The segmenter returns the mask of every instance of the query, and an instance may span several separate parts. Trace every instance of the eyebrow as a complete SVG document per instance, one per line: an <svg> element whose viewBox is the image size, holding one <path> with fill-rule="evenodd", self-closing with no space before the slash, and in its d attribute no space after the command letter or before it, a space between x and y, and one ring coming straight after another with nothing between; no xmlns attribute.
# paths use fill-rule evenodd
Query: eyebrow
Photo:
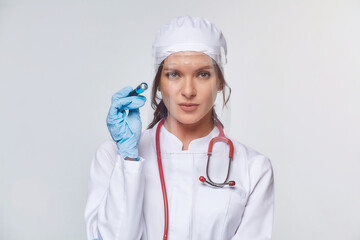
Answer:
<svg viewBox="0 0 360 240"><path fill-rule="evenodd" d="M206 65L208 66L204 66L198 69L197 70L197 71L202 70L210 69L214 69L214 66L212 65ZM176 68L166 67L164 67L163 70L168 70L166 71L173 70L178 70Z"/></svg>

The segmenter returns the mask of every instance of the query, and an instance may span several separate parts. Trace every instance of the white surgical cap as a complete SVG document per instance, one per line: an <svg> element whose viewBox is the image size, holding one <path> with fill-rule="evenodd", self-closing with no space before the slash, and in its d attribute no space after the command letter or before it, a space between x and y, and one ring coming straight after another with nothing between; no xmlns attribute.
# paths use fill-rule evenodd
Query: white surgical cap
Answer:
<svg viewBox="0 0 360 240"><path fill-rule="evenodd" d="M173 19L170 23L162 26L162 27L156 36L152 47L155 66L155 72L156 72L162 61L172 53L183 51L192 51L201 52L207 55L216 61L216 62L223 73L223 66L226 62L227 48L226 41L222 33L214 24L203 18L199 17L182 16Z"/></svg>

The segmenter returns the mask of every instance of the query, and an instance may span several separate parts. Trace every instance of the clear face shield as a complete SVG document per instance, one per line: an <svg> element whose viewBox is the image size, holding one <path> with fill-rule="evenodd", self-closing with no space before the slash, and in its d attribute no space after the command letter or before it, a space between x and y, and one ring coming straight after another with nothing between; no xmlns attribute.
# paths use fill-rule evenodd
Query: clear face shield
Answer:
<svg viewBox="0 0 360 240"><path fill-rule="evenodd" d="M159 92L168 112L168 118L167 123L175 127L176 123L182 123L176 125L180 126L188 124L189 126L201 124L202 127L209 124L213 125L212 121L217 119L217 115L215 112L214 105L218 95L222 90L224 84L221 80L221 71L214 60L207 55L199 52L191 51L173 53L167 57L163 63L160 81L158 88Z"/></svg>
<svg viewBox="0 0 360 240"><path fill-rule="evenodd" d="M174 67L178 67L182 70L192 71L201 70L200 68L204 66L212 66L212 69L204 69L210 71L212 75L211 75L210 79L214 80L216 77L218 86L220 85L220 89L212 92L211 100L216 99L213 103L213 115L223 124L225 133L230 135L231 123L231 113L230 88L225 84L224 67L227 61L225 51L223 47L211 47L203 45L176 45L169 47L161 47L153 48L153 59L155 72L154 72L153 76L157 75L159 69L162 69L161 78L166 79L167 77L164 72L164 68ZM166 74L174 80L178 77L176 73L166 70ZM195 79L206 79L208 73L202 72L199 78L192 76ZM162 99L162 93L158 88L157 94L158 99ZM204 86L197 84L200 88L201 91ZM172 85L180 81L172 81ZM199 81L190 81L195 83L199 83ZM190 78L184 75L180 77ZM213 83L213 91L215 87ZM187 49L183 51L180 49ZM190 49L197 49L193 51ZM170 98L169 103L172 102ZM176 97L173 94L172 97ZM199 49L204 49L200 51Z"/></svg>
<svg viewBox="0 0 360 240"><path fill-rule="evenodd" d="M218 119L220 120L224 127L224 131L226 134L230 134L231 124L231 107L230 88L225 83L224 67L227 61L225 51L223 47L213 47L192 45L190 46L182 46L175 45L175 46L159 48L153 48L153 58L155 73L153 74L155 77L159 69L163 69L166 63L168 66L191 67L187 70L196 70L196 67L201 68L200 64L213 66L213 77L217 77L219 84L221 84L221 89L216 92L216 96L211 96L215 99L214 104L214 111ZM162 100L161 92L157 90L157 96ZM189 50L179 51L179 49L198 49L193 51ZM165 78L164 74L162 73L162 78ZM201 51L197 50L199 49L204 49ZM202 76L204 78L206 74Z"/></svg>

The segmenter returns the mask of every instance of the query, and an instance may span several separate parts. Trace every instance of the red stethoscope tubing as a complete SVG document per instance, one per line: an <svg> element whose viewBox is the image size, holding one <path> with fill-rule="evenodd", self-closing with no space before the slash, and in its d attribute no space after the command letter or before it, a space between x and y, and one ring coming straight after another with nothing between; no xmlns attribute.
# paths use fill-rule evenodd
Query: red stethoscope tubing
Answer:
<svg viewBox="0 0 360 240"><path fill-rule="evenodd" d="M157 127L156 134L156 150L157 154L158 166L161 184L163 196L164 206L165 223L164 227L164 231L163 240L167 240L168 230L169 217L168 208L168 203L166 189L163 171L162 166L161 154L160 147L160 130L165 120L166 119L161 119Z"/></svg>
<svg viewBox="0 0 360 240"><path fill-rule="evenodd" d="M160 145L160 132L161 128L165 121L165 118L160 120L156 130L156 149L160 179L161 183L164 205L164 213L165 217L164 230L163 240L167 240L168 234L169 218L168 203L165 183L162 165ZM233 159L233 144L231 140L225 137L221 125L217 125L219 131L219 135L211 140L209 144L208 153L208 162L209 164L209 159L212 154L212 149L215 142L221 141L225 142L230 146L229 157L229 167L227 177L224 183L219 184L215 183L209 178L208 173L208 163L207 166L207 175L208 179L207 180L202 176L199 178L201 182L205 182L213 186L218 187L222 187L225 185L234 186L236 182L232 181L226 182L228 178L229 174L231 160Z"/></svg>

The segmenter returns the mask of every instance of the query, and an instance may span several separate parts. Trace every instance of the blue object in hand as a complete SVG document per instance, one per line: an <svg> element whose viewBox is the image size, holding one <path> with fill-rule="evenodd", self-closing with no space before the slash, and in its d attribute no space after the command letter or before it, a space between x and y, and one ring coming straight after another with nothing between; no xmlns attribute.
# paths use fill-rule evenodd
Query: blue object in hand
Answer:
<svg viewBox="0 0 360 240"><path fill-rule="evenodd" d="M138 149L138 144L140 139L141 133L142 125L140 117L139 108L145 104L146 100L146 96L128 96L133 89L130 87L126 87L115 93L112 97L112 102L108 113L107 120L107 126L112 137L115 142L116 142L118 150L118 154L124 158L134 158L139 160Z"/></svg>

